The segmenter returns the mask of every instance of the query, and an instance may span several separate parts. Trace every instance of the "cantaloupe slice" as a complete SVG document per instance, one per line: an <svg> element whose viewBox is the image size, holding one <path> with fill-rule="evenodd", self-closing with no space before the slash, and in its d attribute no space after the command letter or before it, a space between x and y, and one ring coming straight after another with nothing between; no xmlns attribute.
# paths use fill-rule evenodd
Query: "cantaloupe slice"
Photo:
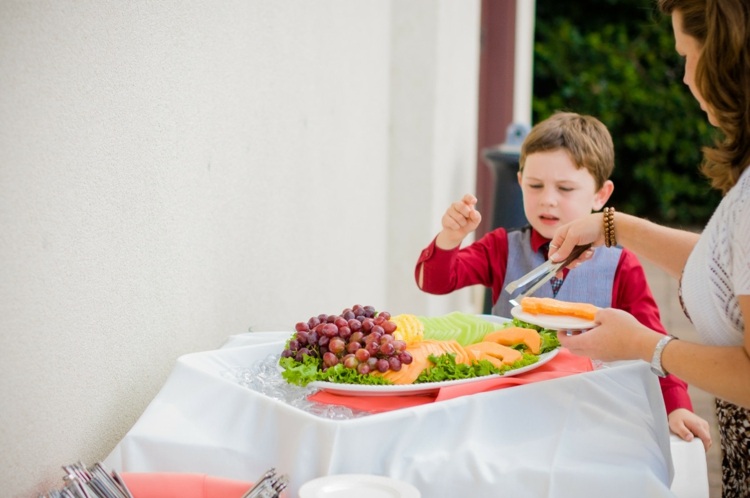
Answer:
<svg viewBox="0 0 750 498"><path fill-rule="evenodd" d="M397 371L389 370L383 373L377 372L372 375L380 375L389 380L394 384L404 385L405 384L412 384L419 376L421 372L432 365L429 359L429 355L441 356L446 353L455 354L455 359L456 363L466 363L470 362L469 356L463 347L457 342L452 340L446 341L425 340L420 342L409 345L407 349L413 359L411 363L407 365L402 364L401 370Z"/></svg>
<svg viewBox="0 0 750 498"><path fill-rule="evenodd" d="M486 335L483 340L485 342L492 342L507 346L514 346L520 344L524 344L532 354L539 355L541 348L542 338L536 330L532 329L517 327L510 327L492 332Z"/></svg>
<svg viewBox="0 0 750 498"><path fill-rule="evenodd" d="M599 308L591 303L566 302L551 298L543 298L525 297L520 301L521 309L525 312L533 314L541 314L571 316L581 318L587 320L594 320L596 314Z"/></svg>
<svg viewBox="0 0 750 498"><path fill-rule="evenodd" d="M432 366L428 356L432 355L439 357L445 354L453 354L456 363L463 363L469 365L476 361L487 360L498 368L515 363L523 357L521 352L495 342L481 342L469 345L463 346L454 340L441 341L437 340L423 340L423 341L411 344L406 348L412 357L412 362L407 365L402 364L401 369L397 371L389 370L383 373L375 372L370 375L380 375L397 385L413 384L423 371Z"/></svg>
<svg viewBox="0 0 750 498"><path fill-rule="evenodd" d="M481 342L471 345L465 346L465 350L477 360L493 358L499 359L503 364L510 365L523 358L523 356L521 352L494 342Z"/></svg>

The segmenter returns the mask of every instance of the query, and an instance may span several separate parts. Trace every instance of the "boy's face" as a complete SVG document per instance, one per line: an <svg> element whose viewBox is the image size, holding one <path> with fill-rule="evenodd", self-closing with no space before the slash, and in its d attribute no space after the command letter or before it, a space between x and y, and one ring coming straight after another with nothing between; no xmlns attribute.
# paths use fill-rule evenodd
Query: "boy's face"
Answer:
<svg viewBox="0 0 750 498"><path fill-rule="evenodd" d="M593 176L585 168L577 169L574 162L565 150L559 149L554 151L537 152L527 156L523 171L518 177L522 192L525 215L531 225L544 237L550 239L558 227L589 214L594 210L601 209L613 191L613 183L609 180L598 190Z"/></svg>

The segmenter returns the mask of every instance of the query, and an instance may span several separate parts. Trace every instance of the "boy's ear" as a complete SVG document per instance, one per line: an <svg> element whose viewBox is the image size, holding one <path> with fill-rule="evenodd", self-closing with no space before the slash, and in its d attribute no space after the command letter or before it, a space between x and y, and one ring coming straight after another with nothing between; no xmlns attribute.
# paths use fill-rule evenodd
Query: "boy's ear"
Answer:
<svg viewBox="0 0 750 498"><path fill-rule="evenodd" d="M594 211L598 211L603 208L609 199L613 192L614 188L614 184L611 180L607 180L595 195L593 209Z"/></svg>
<svg viewBox="0 0 750 498"><path fill-rule="evenodd" d="M517 178L519 185L522 185L522 174L520 170L517 174Z"/></svg>

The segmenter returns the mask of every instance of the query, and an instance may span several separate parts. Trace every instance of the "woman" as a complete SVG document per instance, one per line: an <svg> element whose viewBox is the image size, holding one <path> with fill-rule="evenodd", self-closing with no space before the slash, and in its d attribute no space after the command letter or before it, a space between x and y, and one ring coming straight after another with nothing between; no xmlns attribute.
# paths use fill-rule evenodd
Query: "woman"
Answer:
<svg viewBox="0 0 750 498"><path fill-rule="evenodd" d="M677 52L685 59L684 81L707 115L708 121L722 132L724 139L704 151L703 171L724 197L701 235L664 227L622 213L594 214L559 228L550 244L558 251L549 258L556 261L564 259L575 245L589 243L596 245L619 244L650 260L680 280L681 301L704 345L667 338L643 326L629 314L616 309L603 309L596 315L599 326L584 334L560 337L561 343L575 353L605 360L640 359L652 363L652 369L659 374L672 373L697 387L715 395L723 457L723 497L750 497L750 167L750 2L746 0L657 0L661 12L671 15Z"/></svg>

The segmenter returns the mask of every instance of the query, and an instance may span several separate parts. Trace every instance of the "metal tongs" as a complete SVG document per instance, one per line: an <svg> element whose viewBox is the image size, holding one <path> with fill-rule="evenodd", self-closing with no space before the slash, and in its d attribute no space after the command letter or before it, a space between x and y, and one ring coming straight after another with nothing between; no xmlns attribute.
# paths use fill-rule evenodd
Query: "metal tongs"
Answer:
<svg viewBox="0 0 750 498"><path fill-rule="evenodd" d="M548 259L547 261L520 278L508 284L505 289L511 296L518 290L526 289L522 294L509 300L512 305L519 306L520 300L531 295L560 271L580 256L591 247L591 243L586 245L576 246L565 260L555 263Z"/></svg>

